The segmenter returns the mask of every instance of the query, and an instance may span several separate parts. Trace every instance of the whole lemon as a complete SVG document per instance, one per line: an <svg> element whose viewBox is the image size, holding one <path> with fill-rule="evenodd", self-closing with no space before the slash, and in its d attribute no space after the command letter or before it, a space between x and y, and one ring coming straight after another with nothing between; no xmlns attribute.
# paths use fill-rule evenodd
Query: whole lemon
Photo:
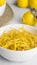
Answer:
<svg viewBox="0 0 37 65"><path fill-rule="evenodd" d="M18 0L17 3L17 4L19 7L24 8L28 7L28 0Z"/></svg>
<svg viewBox="0 0 37 65"><path fill-rule="evenodd" d="M31 9L32 8L35 8L37 11L37 0L29 0L30 4Z"/></svg>
<svg viewBox="0 0 37 65"><path fill-rule="evenodd" d="M6 0L0 0L0 6L4 5L6 2Z"/></svg>
<svg viewBox="0 0 37 65"><path fill-rule="evenodd" d="M31 11L29 11L25 13L22 18L23 23L27 24L28 25L33 25L31 26L35 25L35 18Z"/></svg>

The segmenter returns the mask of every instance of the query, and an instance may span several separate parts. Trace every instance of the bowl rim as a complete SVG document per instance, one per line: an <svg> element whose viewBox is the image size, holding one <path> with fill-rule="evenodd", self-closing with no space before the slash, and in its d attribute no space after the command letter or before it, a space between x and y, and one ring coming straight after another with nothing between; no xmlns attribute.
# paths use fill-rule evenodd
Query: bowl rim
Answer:
<svg viewBox="0 0 37 65"><path fill-rule="evenodd" d="M19 25L23 26L23 25L31 28L37 31L37 27L36 29L35 26L32 26L24 24L8 24L6 25L5 25L1 27L0 28L1 29L7 27L14 25Z"/></svg>
<svg viewBox="0 0 37 65"><path fill-rule="evenodd" d="M12 25L22 25L23 27L23 25L31 28L37 31L37 29L35 27L23 24L9 24L7 25L6 25L2 27L0 27L0 29L2 29L8 27L12 27ZM35 49L37 49L37 47L27 50L21 51L12 50L4 48L0 46L0 48L1 48L8 51L15 52L27 52L31 51Z"/></svg>

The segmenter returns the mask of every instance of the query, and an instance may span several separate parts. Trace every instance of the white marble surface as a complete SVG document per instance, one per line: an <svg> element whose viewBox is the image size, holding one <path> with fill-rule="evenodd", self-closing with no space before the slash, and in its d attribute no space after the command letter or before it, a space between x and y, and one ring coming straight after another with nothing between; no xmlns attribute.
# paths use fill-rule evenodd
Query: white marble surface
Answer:
<svg viewBox="0 0 37 65"><path fill-rule="evenodd" d="M23 16L24 12L25 12L30 9L22 9L21 7L21 9L16 6L15 4L16 0L7 0L7 1L10 5L14 12L14 18L7 24L17 24L15 23L19 24L20 23L21 24L22 23L21 18ZM26 61L23 63L21 63L9 61L0 56L0 65L37 65L37 56L30 60L31 61ZM37 26L36 27L37 29Z"/></svg>

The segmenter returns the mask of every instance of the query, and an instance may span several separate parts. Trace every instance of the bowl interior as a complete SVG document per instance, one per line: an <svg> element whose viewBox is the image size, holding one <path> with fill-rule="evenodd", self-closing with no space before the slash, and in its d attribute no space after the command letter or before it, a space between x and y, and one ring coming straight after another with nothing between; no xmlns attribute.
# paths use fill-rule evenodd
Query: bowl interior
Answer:
<svg viewBox="0 0 37 65"><path fill-rule="evenodd" d="M19 29L20 27L24 26L25 30L27 30L27 31L32 33L33 34L37 34L37 29L31 26L26 25L22 24L13 24L5 26L1 28L0 29L0 34L1 36L4 31L8 32L11 28Z"/></svg>

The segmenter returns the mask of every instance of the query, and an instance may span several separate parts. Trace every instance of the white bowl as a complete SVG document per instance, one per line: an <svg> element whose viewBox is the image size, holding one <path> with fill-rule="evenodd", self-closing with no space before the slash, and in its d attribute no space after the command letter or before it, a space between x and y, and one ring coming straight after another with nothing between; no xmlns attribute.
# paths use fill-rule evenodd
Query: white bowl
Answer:
<svg viewBox="0 0 37 65"><path fill-rule="evenodd" d="M37 47L30 50L24 51L16 51L5 49L1 47L0 48L0 55L9 60L16 61L25 61L29 60L35 56L37 55ZM4 30L8 30L7 31L11 28L9 27L13 27L17 29L23 25L21 24L14 24L12 25L8 25L1 28L0 29L0 36L2 34ZM37 30L33 27L26 25L23 24L24 28L30 32L34 33L32 34L37 34Z"/></svg>
<svg viewBox="0 0 37 65"><path fill-rule="evenodd" d="M6 2L4 5L0 6L0 16L2 16L4 12L6 7Z"/></svg>

